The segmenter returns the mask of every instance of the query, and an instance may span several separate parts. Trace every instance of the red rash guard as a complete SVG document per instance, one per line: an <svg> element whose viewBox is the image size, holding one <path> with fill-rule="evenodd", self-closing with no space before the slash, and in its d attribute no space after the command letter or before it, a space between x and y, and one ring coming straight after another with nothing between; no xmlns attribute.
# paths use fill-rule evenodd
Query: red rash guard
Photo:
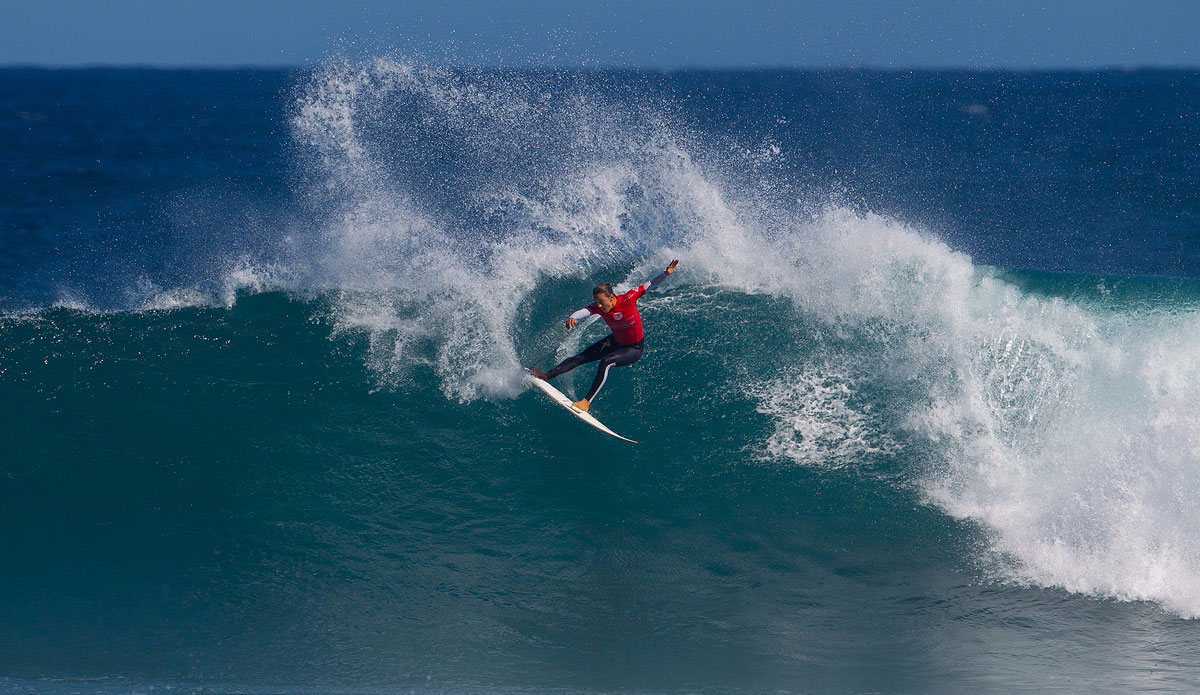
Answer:
<svg viewBox="0 0 1200 695"><path fill-rule="evenodd" d="M643 296L646 291L646 285L641 285L619 296L615 304L610 312L602 312L596 304L589 304L586 308L590 314L598 314L610 328L616 341L623 345L629 345L641 341L644 336L642 321L638 312L636 304L637 299Z"/></svg>

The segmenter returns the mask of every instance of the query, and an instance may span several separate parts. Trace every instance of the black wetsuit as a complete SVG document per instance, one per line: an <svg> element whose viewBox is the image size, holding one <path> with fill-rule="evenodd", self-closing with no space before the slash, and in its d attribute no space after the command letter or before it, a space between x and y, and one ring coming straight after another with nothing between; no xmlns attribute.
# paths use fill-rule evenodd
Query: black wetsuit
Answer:
<svg viewBox="0 0 1200 695"><path fill-rule="evenodd" d="M592 345L580 353L563 361L547 373L547 378L552 379L581 365L599 360L600 364L591 386L584 398L589 401L593 400L605 382L609 371L614 366L626 366L634 363L642 356L644 339L631 344L623 345L617 342L612 333Z"/></svg>

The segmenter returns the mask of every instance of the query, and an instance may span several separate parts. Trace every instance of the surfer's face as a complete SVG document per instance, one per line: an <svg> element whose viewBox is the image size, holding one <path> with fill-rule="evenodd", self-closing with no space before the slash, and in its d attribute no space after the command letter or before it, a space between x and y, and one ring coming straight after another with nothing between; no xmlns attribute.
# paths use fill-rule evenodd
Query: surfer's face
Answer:
<svg viewBox="0 0 1200 695"><path fill-rule="evenodd" d="M593 295L597 305L603 312L609 312L616 305L616 296L612 294L597 293Z"/></svg>

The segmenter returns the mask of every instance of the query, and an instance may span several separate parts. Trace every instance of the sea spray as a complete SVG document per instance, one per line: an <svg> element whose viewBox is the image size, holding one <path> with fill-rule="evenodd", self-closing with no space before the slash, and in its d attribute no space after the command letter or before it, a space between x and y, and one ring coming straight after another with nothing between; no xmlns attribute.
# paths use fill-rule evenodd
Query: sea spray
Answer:
<svg viewBox="0 0 1200 695"><path fill-rule="evenodd" d="M1190 471L1198 423L1188 414L1200 397L1195 381L1164 379L1199 343L1182 339L1190 313L1169 317L1108 316L1053 298L1029 296L935 239L899 221L837 205L788 204L786 181L776 177L770 193L732 174L741 167L772 172L773 159L713 150L646 104L618 102L582 80L565 86L553 76L474 75L382 59L320 70L299 105L294 129L319 155L318 180L336 212L325 224L331 251L322 265L335 286L365 290L343 294L335 311L336 332L367 331L371 365L381 376L403 374L410 362L433 365L448 397L514 397L520 357L515 322L545 283L589 275L598 269L627 266L626 285L641 282L672 254L685 258L673 287L708 286L786 298L804 320L816 320L843 348L815 368L785 357L797 374L754 374L750 389L779 427L762 446L773 456L837 466L898 455L900 444L933 450L902 476L948 513L985 522L999 551L1017 559L1012 578L1114 597L1156 600L1189 617L1200 612L1197 511L1193 494L1200 476ZM1182 342L1176 359L1142 336L1165 333ZM718 312L710 330L722 330Z"/></svg>

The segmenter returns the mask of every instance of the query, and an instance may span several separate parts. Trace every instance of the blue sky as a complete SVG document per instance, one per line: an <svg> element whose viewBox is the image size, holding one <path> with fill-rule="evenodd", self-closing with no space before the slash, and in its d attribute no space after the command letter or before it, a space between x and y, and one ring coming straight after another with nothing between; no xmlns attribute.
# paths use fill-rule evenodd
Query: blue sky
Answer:
<svg viewBox="0 0 1200 695"><path fill-rule="evenodd" d="M749 0L670 2L597 1L591 2L494 2L472 1L370 2L339 0L0 0L0 64L309 65L334 52L356 56L386 53L416 53L435 61L477 65L562 65L652 67L838 67L842 66L1015 68L1200 65L1200 0L916 1L813 0L806 2L760 2Z"/></svg>

